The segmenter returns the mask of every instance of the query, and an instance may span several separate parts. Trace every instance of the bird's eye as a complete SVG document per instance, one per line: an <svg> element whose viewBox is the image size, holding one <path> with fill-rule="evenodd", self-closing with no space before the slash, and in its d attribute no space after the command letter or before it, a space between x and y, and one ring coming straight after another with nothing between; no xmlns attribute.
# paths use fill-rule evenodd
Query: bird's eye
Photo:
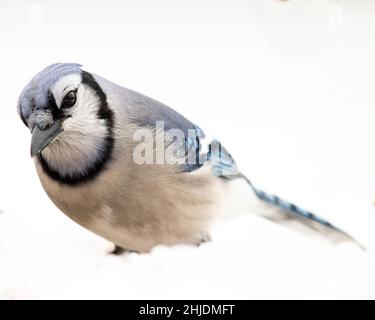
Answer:
<svg viewBox="0 0 375 320"><path fill-rule="evenodd" d="M69 108L73 106L76 102L77 98L77 94L76 90L72 90L68 92L63 99L62 103L62 107Z"/></svg>

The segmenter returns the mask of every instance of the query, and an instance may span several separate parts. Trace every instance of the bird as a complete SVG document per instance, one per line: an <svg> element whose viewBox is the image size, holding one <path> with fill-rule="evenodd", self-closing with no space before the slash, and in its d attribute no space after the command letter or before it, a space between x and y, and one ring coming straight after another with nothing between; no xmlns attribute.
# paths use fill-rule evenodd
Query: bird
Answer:
<svg viewBox="0 0 375 320"><path fill-rule="evenodd" d="M335 238L349 238L347 234L332 224L314 214L276 196L256 188L240 170L230 153L217 139L209 137L201 128L170 107L144 95L118 85L100 76L83 69L82 65L74 63L55 63L45 68L34 76L20 94L17 106L19 116L31 133L31 143L30 152L43 188L56 207L77 223L114 244L113 253L132 252L147 253L158 245L172 246L182 244L197 245L210 240L210 228L221 214L234 183L245 185L248 197L268 208L275 208L274 212L288 220L292 218L318 229L324 229L327 234L335 234Z"/></svg>

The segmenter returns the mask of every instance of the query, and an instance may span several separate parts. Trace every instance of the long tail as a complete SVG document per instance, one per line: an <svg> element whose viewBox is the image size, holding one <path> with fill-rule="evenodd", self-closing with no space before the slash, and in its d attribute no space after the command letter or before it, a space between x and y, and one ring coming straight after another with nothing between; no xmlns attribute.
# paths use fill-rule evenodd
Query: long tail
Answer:
<svg viewBox="0 0 375 320"><path fill-rule="evenodd" d="M241 174L239 175L246 180L254 192L257 197L261 200L267 202L280 208L290 215L299 217L299 218L311 220L319 224L339 232L346 235L346 233L329 222L314 214L292 203L282 199L279 197L261 190L255 187L245 175Z"/></svg>

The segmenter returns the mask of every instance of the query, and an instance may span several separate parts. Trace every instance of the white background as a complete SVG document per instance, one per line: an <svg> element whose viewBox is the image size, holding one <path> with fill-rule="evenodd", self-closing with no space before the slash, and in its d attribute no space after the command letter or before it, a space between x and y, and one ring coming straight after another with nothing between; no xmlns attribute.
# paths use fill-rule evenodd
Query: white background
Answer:
<svg viewBox="0 0 375 320"><path fill-rule="evenodd" d="M29 298L375 298L375 260L372 250L375 246L375 147L373 142L375 135L375 2L334 0L184 1L161 0L119 1L14 1L6 0L0 2L0 86L1 90L0 149L0 299ZM85 69L168 104L221 140L235 157L241 169L261 188L278 194L319 214L350 233L369 249L364 252L350 244L327 246L255 216L245 215L213 227L214 242L198 248L157 248L149 255L108 256L106 242L73 223L54 207L42 189L29 155L30 134L17 116L16 105L20 92L34 74L53 62L79 62Z"/></svg>

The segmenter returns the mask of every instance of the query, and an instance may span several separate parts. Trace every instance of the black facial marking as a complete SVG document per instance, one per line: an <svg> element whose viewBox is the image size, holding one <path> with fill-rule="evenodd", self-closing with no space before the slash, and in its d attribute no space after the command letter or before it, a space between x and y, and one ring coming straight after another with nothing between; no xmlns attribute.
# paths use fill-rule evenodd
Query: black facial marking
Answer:
<svg viewBox="0 0 375 320"><path fill-rule="evenodd" d="M51 91L49 91L48 94L48 105L43 108L50 110L51 110L53 118L55 121L61 119L63 115L62 111L59 109L57 105L54 97Z"/></svg>
<svg viewBox="0 0 375 320"><path fill-rule="evenodd" d="M87 85L95 91L101 102L101 106L98 111L98 117L105 120L111 133L112 133L113 123L113 114L112 110L108 107L107 99L105 94L94 78L91 74L85 71L82 71L82 83Z"/></svg>
<svg viewBox="0 0 375 320"><path fill-rule="evenodd" d="M109 108L106 95L91 74L83 70L81 74L82 78L82 83L90 87L96 94L100 101L100 106L97 114L99 119L104 119L107 127L107 135L104 139L104 146L99 150L101 150L96 159L84 172L74 173L62 175L56 170L51 167L41 154L39 156L39 160L43 169L49 177L58 182L72 186L79 185L93 180L104 170L107 163L111 158L114 144L113 132L114 120L114 116L113 111ZM62 111L58 109L54 100L49 102L52 112L56 112L56 114L53 113L54 118L61 116Z"/></svg>

